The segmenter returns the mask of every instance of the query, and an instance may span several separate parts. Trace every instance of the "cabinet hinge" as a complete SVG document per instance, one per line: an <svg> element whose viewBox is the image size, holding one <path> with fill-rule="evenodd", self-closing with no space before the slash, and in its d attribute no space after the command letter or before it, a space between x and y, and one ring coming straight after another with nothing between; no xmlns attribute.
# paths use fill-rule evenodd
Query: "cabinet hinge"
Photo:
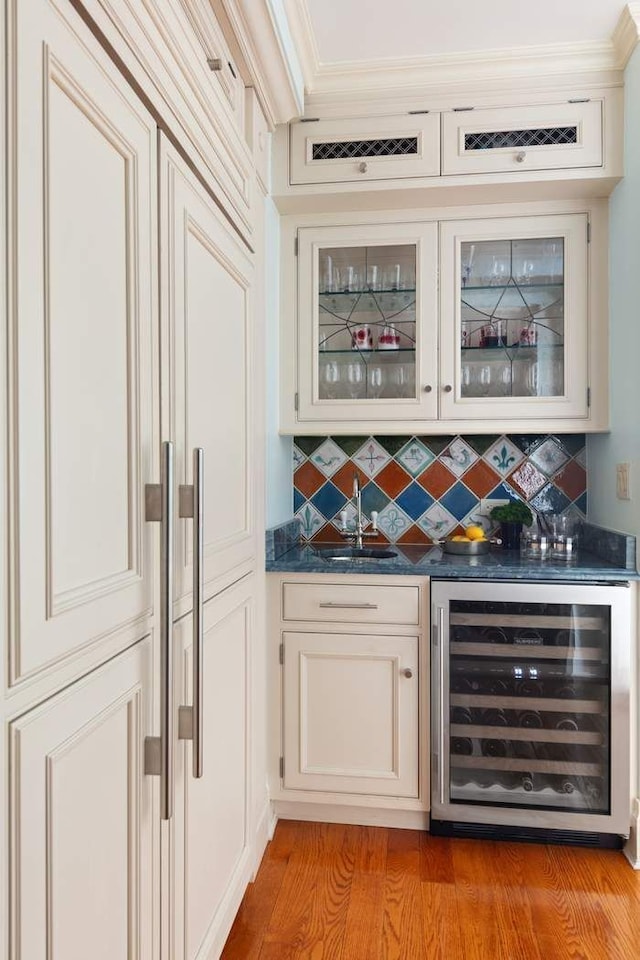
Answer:
<svg viewBox="0 0 640 960"><path fill-rule="evenodd" d="M279 774L281 779L284 778L284 758L282 755L279 759Z"/></svg>
<svg viewBox="0 0 640 960"><path fill-rule="evenodd" d="M280 665L284 665L284 645L282 642L279 646L279 661Z"/></svg>
<svg viewBox="0 0 640 960"><path fill-rule="evenodd" d="M590 98L575 98L567 100L570 105L571 104L587 103L590 102Z"/></svg>
<svg viewBox="0 0 640 960"><path fill-rule="evenodd" d="M294 408L295 412L299 412L299 394L296 392L294 395Z"/></svg>
<svg viewBox="0 0 640 960"><path fill-rule="evenodd" d="M431 112L428 110L410 110L409 112L408 110L408 115L419 115L428 114Z"/></svg>
<svg viewBox="0 0 640 960"><path fill-rule="evenodd" d="M453 112L467 112L472 111L476 108L472 106L467 106L463 107L455 107L453 108Z"/></svg>
<svg viewBox="0 0 640 960"><path fill-rule="evenodd" d="M237 75L233 65L230 60L229 62L228 60L228 66L231 73L234 79L237 79Z"/></svg>
<svg viewBox="0 0 640 960"><path fill-rule="evenodd" d="M591 388L587 386L587 407L590 408L591 404Z"/></svg>
<svg viewBox="0 0 640 960"><path fill-rule="evenodd" d="M438 629L436 624L432 624L432 641L434 646L438 646Z"/></svg>
<svg viewBox="0 0 640 960"><path fill-rule="evenodd" d="M298 238L297 235L294 239L294 256L298 257Z"/></svg>
<svg viewBox="0 0 640 960"><path fill-rule="evenodd" d="M304 123L310 123L319 122L320 118L316 117L315 118L311 117L313 118L302 118L297 122Z"/></svg>
<svg viewBox="0 0 640 960"><path fill-rule="evenodd" d="M589 219L587 222L587 244L591 243L591 223Z"/></svg>

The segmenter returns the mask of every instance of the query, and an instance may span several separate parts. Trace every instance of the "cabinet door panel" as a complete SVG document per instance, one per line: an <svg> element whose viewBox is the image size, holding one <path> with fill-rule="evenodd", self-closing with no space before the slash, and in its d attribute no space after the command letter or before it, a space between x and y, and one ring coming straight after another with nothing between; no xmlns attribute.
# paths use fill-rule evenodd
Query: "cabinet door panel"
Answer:
<svg viewBox="0 0 640 960"><path fill-rule="evenodd" d="M284 724L285 788L406 797L418 797L418 638L307 633L284 633Z"/></svg>
<svg viewBox="0 0 640 960"><path fill-rule="evenodd" d="M192 483L192 448L203 447L205 452L204 576L206 596L210 596L240 576L253 556L253 512L251 500L251 296L252 262L211 199L168 145L163 142L161 159L162 289L161 311L164 351L163 381L166 385L163 436L177 441L176 478L178 484ZM192 581L191 522L179 522L176 532L177 598L189 602Z"/></svg>
<svg viewBox="0 0 640 960"><path fill-rule="evenodd" d="M252 581L250 577L205 605L203 687L203 776L199 780L192 777L192 744L181 740L176 757L176 793L175 838L176 864L174 913L176 918L174 952L175 960L194 960L216 955L227 935L248 881L251 867L249 825L250 704L249 689L253 620ZM185 618L175 627L180 659L177 671L180 703L191 703L192 676L191 618Z"/></svg>
<svg viewBox="0 0 640 960"><path fill-rule="evenodd" d="M588 387L589 365L589 329L587 215L583 214L556 215L452 221L441 224L441 385L440 412L442 420L493 420L507 424L511 420L577 419L589 417ZM522 343L522 336L531 335L530 343ZM553 256L546 252L557 247Z"/></svg>
<svg viewBox="0 0 640 960"><path fill-rule="evenodd" d="M151 731L151 641L147 639L17 721L10 727L14 777L12 800L14 939L12 956L19 960L39 960L46 956L75 960L109 960L124 956L141 960L152 957L154 883L158 880L154 864L154 827L152 779L143 775L144 736Z"/></svg>
<svg viewBox="0 0 640 960"><path fill-rule="evenodd" d="M52 3L40 0L34 5L16 4L10 13L15 22L15 45L10 52L10 84L23 107L19 127L12 116L9 135L15 146L15 163L9 171L9 188L16 203L11 244L16 259L10 293L11 333L10 379L13 408L12 456L14 641L11 650L11 679L15 682L123 628L143 634L152 605L152 540L144 518L144 484L154 479L154 432L152 397L156 152L154 123L78 20L66 22Z"/></svg>

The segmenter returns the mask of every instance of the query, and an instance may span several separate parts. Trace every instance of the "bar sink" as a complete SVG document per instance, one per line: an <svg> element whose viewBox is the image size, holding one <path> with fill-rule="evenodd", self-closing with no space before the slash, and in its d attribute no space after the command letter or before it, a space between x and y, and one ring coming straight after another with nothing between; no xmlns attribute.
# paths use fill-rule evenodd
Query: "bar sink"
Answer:
<svg viewBox="0 0 640 960"><path fill-rule="evenodd" d="M316 552L318 556L327 561L375 560L380 560L392 558L397 556L396 552L392 550L380 548L370 547L356 548L358 547L337 547L316 548Z"/></svg>

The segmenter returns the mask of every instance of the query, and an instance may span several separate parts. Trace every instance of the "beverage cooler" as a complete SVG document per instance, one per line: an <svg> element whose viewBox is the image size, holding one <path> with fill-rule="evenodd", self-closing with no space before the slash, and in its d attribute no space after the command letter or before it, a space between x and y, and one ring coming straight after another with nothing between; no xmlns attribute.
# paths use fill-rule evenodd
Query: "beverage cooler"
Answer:
<svg viewBox="0 0 640 960"><path fill-rule="evenodd" d="M439 835L531 839L615 847L630 830L630 590L626 584L611 585L434 580L432 584L432 792L431 831Z"/></svg>

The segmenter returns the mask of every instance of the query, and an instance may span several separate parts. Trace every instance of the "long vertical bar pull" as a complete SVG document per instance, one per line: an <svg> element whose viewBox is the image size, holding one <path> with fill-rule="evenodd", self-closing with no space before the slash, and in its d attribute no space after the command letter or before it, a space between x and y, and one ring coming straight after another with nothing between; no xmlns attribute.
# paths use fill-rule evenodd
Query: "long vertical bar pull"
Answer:
<svg viewBox="0 0 640 960"><path fill-rule="evenodd" d="M160 790L161 818L169 821L173 812L174 761L173 754L174 723L173 704L173 663L172 616L174 553L174 444L170 441L164 441L161 449L162 483L146 485L145 494L146 521L160 521L161 529L160 557L161 561L160 594L161 678L160 705L161 721L160 737L146 737L145 742L145 773L160 776Z"/></svg>
<svg viewBox="0 0 640 960"><path fill-rule="evenodd" d="M203 641L204 637L203 624L204 577L203 556L204 501L204 449L199 447L193 449L193 487L181 487L180 517L193 517L192 533L193 577L193 598L192 621L193 636L192 655L193 666L192 683L192 706L180 706L179 711L179 738L192 740L192 776L200 779L203 775Z"/></svg>

